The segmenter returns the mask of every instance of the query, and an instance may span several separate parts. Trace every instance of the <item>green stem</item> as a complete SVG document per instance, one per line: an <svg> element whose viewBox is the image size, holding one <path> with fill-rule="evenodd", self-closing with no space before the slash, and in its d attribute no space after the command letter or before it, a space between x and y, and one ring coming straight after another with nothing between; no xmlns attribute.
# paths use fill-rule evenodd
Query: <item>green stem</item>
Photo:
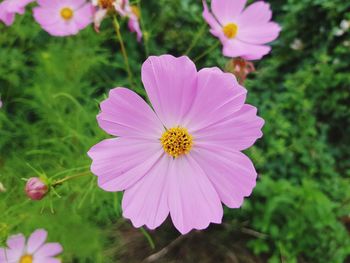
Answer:
<svg viewBox="0 0 350 263"><path fill-rule="evenodd" d="M219 41L217 42L211 47L201 54L194 59L194 62L196 62L202 58L204 57L211 52L220 45L220 42Z"/></svg>
<svg viewBox="0 0 350 263"><path fill-rule="evenodd" d="M196 45L203 34L204 33L206 28L207 28L207 25L205 24L203 24L200 28L196 34L187 50L185 51L185 55L188 55L191 51Z"/></svg>
<svg viewBox="0 0 350 263"><path fill-rule="evenodd" d="M142 233L145 237L149 243L149 244L152 249L155 249L155 245L153 240L152 238L146 230L142 227L140 229Z"/></svg>
<svg viewBox="0 0 350 263"><path fill-rule="evenodd" d="M134 86L133 81L133 77L129 62L128 56L126 50L122 36L120 30L120 25L116 16L115 14L113 17L113 24L115 29L116 35L120 45L122 54L124 59L124 64L125 62L126 69L128 76L129 83L131 86L132 89Z"/></svg>
<svg viewBox="0 0 350 263"><path fill-rule="evenodd" d="M51 184L53 185L50 186L54 187L63 183L72 179L74 179L80 177L85 176L90 174L90 171L88 171L86 172L70 176L68 176L62 179L58 180Z"/></svg>
<svg viewBox="0 0 350 263"><path fill-rule="evenodd" d="M137 6L140 11L140 21L141 27L144 33L144 35L143 40L145 49L146 57L150 56L149 55L148 39L149 40L148 32L145 28L144 20L143 17L141 4L141 0L140 0L137 2Z"/></svg>

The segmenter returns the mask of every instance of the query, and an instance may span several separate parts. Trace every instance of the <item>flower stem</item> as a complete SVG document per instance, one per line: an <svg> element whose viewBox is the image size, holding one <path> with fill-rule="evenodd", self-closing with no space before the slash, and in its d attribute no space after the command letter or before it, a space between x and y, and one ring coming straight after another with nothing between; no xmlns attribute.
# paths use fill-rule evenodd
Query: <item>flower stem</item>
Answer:
<svg viewBox="0 0 350 263"><path fill-rule="evenodd" d="M128 56L126 50L122 36L120 30L120 25L116 16L115 14L113 17L113 23L117 38L119 42L121 50L123 56L126 69L128 76L129 83L131 86L132 89L134 86L133 81L133 77L129 62Z"/></svg>
<svg viewBox="0 0 350 263"><path fill-rule="evenodd" d="M207 28L207 25L205 24L203 24L200 28L196 34L187 50L185 51L185 55L188 55L191 51L196 45L203 34L204 33L206 28Z"/></svg>
<svg viewBox="0 0 350 263"><path fill-rule="evenodd" d="M90 171L88 171L78 174L70 176L68 176L62 179L58 180L51 184L53 185L50 186L54 187L72 179L74 179L80 177L85 176L90 174Z"/></svg>
<svg viewBox="0 0 350 263"><path fill-rule="evenodd" d="M144 44L146 56L147 58L149 55L149 49L148 42L149 38L148 31L146 29L143 17L142 11L141 0L140 0L137 2L137 6L140 11L140 20L142 31L144 31Z"/></svg>
<svg viewBox="0 0 350 263"><path fill-rule="evenodd" d="M194 62L196 62L202 58L204 57L211 52L220 45L220 43L218 40L214 45L198 56L194 59Z"/></svg>

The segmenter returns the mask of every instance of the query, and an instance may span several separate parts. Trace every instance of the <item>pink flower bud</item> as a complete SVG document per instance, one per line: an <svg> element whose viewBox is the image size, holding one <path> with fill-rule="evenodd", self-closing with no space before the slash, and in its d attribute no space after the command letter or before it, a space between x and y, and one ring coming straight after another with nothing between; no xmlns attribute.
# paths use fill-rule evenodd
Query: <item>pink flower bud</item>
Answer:
<svg viewBox="0 0 350 263"><path fill-rule="evenodd" d="M44 198L48 191L48 187L40 178L36 177L31 177L27 182L25 189L26 194L30 199L35 200L40 200L43 198Z"/></svg>

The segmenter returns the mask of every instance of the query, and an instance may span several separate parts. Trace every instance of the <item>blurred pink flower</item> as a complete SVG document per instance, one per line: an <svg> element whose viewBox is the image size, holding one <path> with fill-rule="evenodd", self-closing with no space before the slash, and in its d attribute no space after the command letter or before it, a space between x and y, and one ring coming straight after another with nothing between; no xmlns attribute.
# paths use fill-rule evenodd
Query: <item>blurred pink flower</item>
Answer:
<svg viewBox="0 0 350 263"><path fill-rule="evenodd" d="M45 243L47 236L47 231L42 229L38 229L33 232L26 242L26 240L23 234L19 234L11 236L7 239L7 248L0 248L0 263L37 263L41 262L50 263L58 263L62 261L54 257L62 253L62 246L58 243Z"/></svg>
<svg viewBox="0 0 350 263"><path fill-rule="evenodd" d="M50 34L54 36L65 36L74 35L92 23L93 9L92 5L84 0L38 0L39 7L34 8L34 18L42 27L46 31Z"/></svg>
<svg viewBox="0 0 350 263"><path fill-rule="evenodd" d="M170 215L175 226L183 235L193 229L204 229L211 223L221 223L223 212L221 202L231 208L237 208L242 205L244 197L250 195L256 183L257 174L253 165L249 158L241 152L253 145L256 140L262 136L261 129L265 121L257 116L257 109L245 103L247 90L239 85L235 77L230 73L223 73L219 68L205 68L198 72L193 62L187 57L176 58L167 54L159 57L152 56L142 65L142 80L148 95L152 108L137 94L125 88L116 88L110 91L108 98L101 103L101 113L96 117L100 127L108 133L119 137L104 140L91 148L88 154L92 160L91 171L98 176L98 185L106 191L125 191L122 202L123 216L130 219L136 228L145 225L151 229L158 227Z"/></svg>
<svg viewBox="0 0 350 263"><path fill-rule="evenodd" d="M24 14L26 5L27 5L35 0L6 0L0 3L0 21L4 22L7 26L9 26L13 24L15 17L15 13L23 15Z"/></svg>
<svg viewBox="0 0 350 263"><path fill-rule="evenodd" d="M116 11L121 17L125 17L129 18L128 25L130 31L137 34L137 41L141 41L142 37L142 33L139 22L139 11L137 7L130 5L129 0L92 0L93 4L96 8L94 16L94 21L95 29L98 33L100 25L103 19L107 16L108 12Z"/></svg>
<svg viewBox="0 0 350 263"><path fill-rule="evenodd" d="M47 185L41 179L37 177L31 177L27 182L25 188L26 195L31 199L34 200L41 200L47 194L49 189Z"/></svg>
<svg viewBox="0 0 350 263"><path fill-rule="evenodd" d="M256 2L244 9L247 0L212 0L211 7L213 14L209 12L207 4L205 0L203 0L204 10L202 15L211 28L210 31L213 35L219 38L223 45L223 55L229 57L241 57L247 60L255 60L260 59L271 51L271 47L264 44L274 41L278 36L281 29L277 23L271 22L272 14L269 4L262 1Z"/></svg>

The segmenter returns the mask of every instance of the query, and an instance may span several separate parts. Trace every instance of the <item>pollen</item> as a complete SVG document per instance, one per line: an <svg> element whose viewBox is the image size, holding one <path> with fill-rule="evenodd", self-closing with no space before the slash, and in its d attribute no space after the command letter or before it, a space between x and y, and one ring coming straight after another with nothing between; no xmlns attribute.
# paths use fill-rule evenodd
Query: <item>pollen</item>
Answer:
<svg viewBox="0 0 350 263"><path fill-rule="evenodd" d="M65 20L69 20L73 17L74 13L74 12L71 8L67 7L63 8L62 8L60 13L61 17Z"/></svg>
<svg viewBox="0 0 350 263"><path fill-rule="evenodd" d="M25 255L21 257L19 261L19 263L33 263L33 257L30 255Z"/></svg>
<svg viewBox="0 0 350 263"><path fill-rule="evenodd" d="M113 7L113 3L114 5L115 0L99 0L98 3L101 8L106 9L112 9Z"/></svg>
<svg viewBox="0 0 350 263"><path fill-rule="evenodd" d="M164 132L160 140L164 150L169 156L176 158L182 155L189 153L192 148L193 144L193 139L192 135L189 134L186 128L180 127L176 127L169 129Z"/></svg>
<svg viewBox="0 0 350 263"><path fill-rule="evenodd" d="M223 32L227 38L231 39L235 37L237 35L238 31L238 26L234 23L230 23L226 25L222 28Z"/></svg>

